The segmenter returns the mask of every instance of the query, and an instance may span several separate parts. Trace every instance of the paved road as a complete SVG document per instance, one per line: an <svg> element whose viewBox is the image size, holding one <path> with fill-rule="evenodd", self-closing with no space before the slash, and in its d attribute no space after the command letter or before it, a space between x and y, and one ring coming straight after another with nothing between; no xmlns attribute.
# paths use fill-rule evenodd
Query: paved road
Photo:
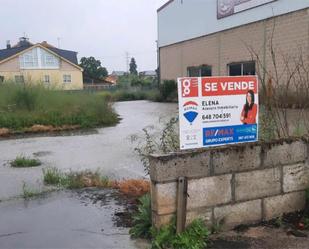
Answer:
<svg viewBox="0 0 309 249"><path fill-rule="evenodd" d="M26 201L21 199L0 203L0 249L39 248L92 248L115 249L143 249L148 247L145 241L138 241L130 240L127 228L118 227L117 224L121 223L115 213L123 211L125 203L116 196L112 190L85 190L81 192L69 192L53 193L30 201Z"/></svg>

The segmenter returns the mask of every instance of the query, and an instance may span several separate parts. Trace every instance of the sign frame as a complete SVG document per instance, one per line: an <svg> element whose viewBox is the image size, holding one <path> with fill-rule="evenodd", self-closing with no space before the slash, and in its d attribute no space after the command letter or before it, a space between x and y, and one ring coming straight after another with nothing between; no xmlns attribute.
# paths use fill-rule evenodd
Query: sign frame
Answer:
<svg viewBox="0 0 309 249"><path fill-rule="evenodd" d="M201 77L183 77L177 79L178 91L179 115L179 127L180 149L193 149L242 143L257 142L258 138L259 103L258 98L259 91L258 82L258 77L255 75L247 75L245 76L223 76Z"/></svg>

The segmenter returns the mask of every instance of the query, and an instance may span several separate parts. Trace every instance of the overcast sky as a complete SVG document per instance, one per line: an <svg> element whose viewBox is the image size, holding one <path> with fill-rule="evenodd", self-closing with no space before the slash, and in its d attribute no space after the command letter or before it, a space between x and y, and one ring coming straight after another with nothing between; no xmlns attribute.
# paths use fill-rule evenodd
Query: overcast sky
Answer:
<svg viewBox="0 0 309 249"><path fill-rule="evenodd" d="M82 56L93 56L101 61L103 66L107 67L108 71L119 70L126 70L126 52L128 52L130 57L135 57L139 71L148 70L154 70L156 66L157 15L156 10L168 0L26 0L1 0L0 15L0 48L5 48L6 44L6 40L10 40L11 44L15 44L21 36L25 35L34 43L40 42L45 40L53 45L58 46L58 38L60 38L60 48L77 51L79 60Z"/></svg>

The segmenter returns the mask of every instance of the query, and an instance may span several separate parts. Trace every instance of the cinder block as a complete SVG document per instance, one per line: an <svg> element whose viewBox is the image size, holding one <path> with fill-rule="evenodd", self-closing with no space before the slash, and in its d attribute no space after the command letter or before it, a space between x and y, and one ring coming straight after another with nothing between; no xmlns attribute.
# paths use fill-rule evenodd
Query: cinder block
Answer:
<svg viewBox="0 0 309 249"><path fill-rule="evenodd" d="M264 210L264 215L263 219L267 220L278 217L286 213L302 210L305 206L305 193L304 191L302 192L296 192L278 196L266 198L265 197L263 206Z"/></svg>
<svg viewBox="0 0 309 249"><path fill-rule="evenodd" d="M282 165L293 164L306 160L307 156L307 145L302 141L295 141L290 143L276 144L272 145L268 148L263 148L264 150L264 166L266 167L270 167L278 165Z"/></svg>
<svg viewBox="0 0 309 249"><path fill-rule="evenodd" d="M309 187L309 165L303 164L297 164L295 165L287 166L283 167L283 191L286 192L296 191L300 190L304 190Z"/></svg>
<svg viewBox="0 0 309 249"><path fill-rule="evenodd" d="M212 225L212 209L206 208L196 210L188 211L186 215L186 225L187 225L191 224L193 220L198 219L202 219L208 227Z"/></svg>
<svg viewBox="0 0 309 249"><path fill-rule="evenodd" d="M249 172L239 173L235 175L235 195L236 201L254 199L268 196L273 195L280 194L281 190L281 183L280 181L281 177L281 173L278 167L272 169L258 170Z"/></svg>
<svg viewBox="0 0 309 249"><path fill-rule="evenodd" d="M238 225L243 224L252 224L258 222L262 219L262 213L261 200L255 200L253 201L245 202L232 205L228 205L220 207L215 207L214 212L214 216L215 222L222 223L223 225L223 229L229 229L233 228Z"/></svg>
<svg viewBox="0 0 309 249"><path fill-rule="evenodd" d="M175 156L152 157L150 159L150 176L151 180L158 182L162 182L167 181L176 180L180 177L203 177L209 176L210 172L210 152L207 151L202 153L190 153L192 154L187 153L183 155L175 157Z"/></svg>
<svg viewBox="0 0 309 249"><path fill-rule="evenodd" d="M221 152L219 151L213 154L214 173L217 174L236 172L253 169L260 167L261 161L260 156L261 150L261 146L243 146L245 147L234 148L236 149L225 150Z"/></svg>
<svg viewBox="0 0 309 249"><path fill-rule="evenodd" d="M168 225L172 220L175 215L174 214L164 215L159 215L154 212L152 214L152 223L154 227L159 228L165 225Z"/></svg>
<svg viewBox="0 0 309 249"><path fill-rule="evenodd" d="M155 210L158 215L169 214L176 212L177 189L177 183L175 182L171 182L173 183L160 184L156 184L152 183L151 189L152 201L152 209L154 212Z"/></svg>
<svg viewBox="0 0 309 249"><path fill-rule="evenodd" d="M224 175L204 178L196 180L190 180L188 183L188 193L187 208L188 210L200 207L208 207L216 205L228 203L232 200L231 188L231 184L232 174L227 174L229 175Z"/></svg>

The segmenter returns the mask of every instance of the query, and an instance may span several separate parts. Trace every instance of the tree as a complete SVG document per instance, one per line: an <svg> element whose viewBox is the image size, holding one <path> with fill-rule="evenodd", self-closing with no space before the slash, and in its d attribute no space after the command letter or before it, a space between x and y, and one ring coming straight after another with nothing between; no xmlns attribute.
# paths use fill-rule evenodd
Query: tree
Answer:
<svg viewBox="0 0 309 249"><path fill-rule="evenodd" d="M108 76L108 72L106 68L101 66L101 61L99 60L97 60L93 57L82 57L79 64L84 70L84 78L86 77L90 77L96 79L102 79L107 76Z"/></svg>
<svg viewBox="0 0 309 249"><path fill-rule="evenodd" d="M130 70L130 74L135 75L137 75L138 74L137 69L137 67L135 59L132 57L130 63L129 67L130 66L129 72Z"/></svg>

